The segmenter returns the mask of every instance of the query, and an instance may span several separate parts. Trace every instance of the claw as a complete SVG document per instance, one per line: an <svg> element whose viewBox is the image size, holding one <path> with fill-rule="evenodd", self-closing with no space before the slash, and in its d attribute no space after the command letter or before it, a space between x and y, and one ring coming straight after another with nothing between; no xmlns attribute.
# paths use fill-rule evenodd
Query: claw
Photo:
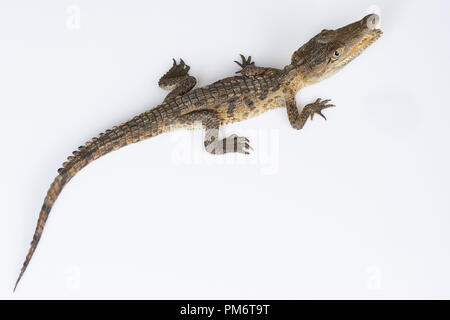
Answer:
<svg viewBox="0 0 450 320"><path fill-rule="evenodd" d="M244 62L243 62L233 61L240 66L242 68L244 68Z"/></svg>
<svg viewBox="0 0 450 320"><path fill-rule="evenodd" d="M321 111L317 111L312 113L311 112L310 119L313 120L314 114L318 114L319 115L326 120L328 119L323 115Z"/></svg>
<svg viewBox="0 0 450 320"><path fill-rule="evenodd" d="M250 56L246 59L244 55L242 54L240 54L241 60L242 60L241 62L235 61L233 61L237 64L243 69L247 66L252 65L254 65L254 62L251 61L251 56ZM242 73L242 70L238 71L235 73Z"/></svg>
<svg viewBox="0 0 450 320"><path fill-rule="evenodd" d="M318 114L326 120L328 119L323 115L321 111L318 111L317 114Z"/></svg>
<svg viewBox="0 0 450 320"><path fill-rule="evenodd" d="M310 111L310 119L313 120L314 116L314 114L317 114L326 120L328 120L327 119L321 111L327 108L334 107L336 106L333 104L326 104L332 100L329 99L321 100L319 97L315 102L309 105Z"/></svg>
<svg viewBox="0 0 450 320"><path fill-rule="evenodd" d="M253 150L250 145L250 142L248 138L244 137L237 136L236 134L233 134L226 138L225 138L227 142L227 148L229 148L227 152L236 152L244 154L249 154L249 150Z"/></svg>

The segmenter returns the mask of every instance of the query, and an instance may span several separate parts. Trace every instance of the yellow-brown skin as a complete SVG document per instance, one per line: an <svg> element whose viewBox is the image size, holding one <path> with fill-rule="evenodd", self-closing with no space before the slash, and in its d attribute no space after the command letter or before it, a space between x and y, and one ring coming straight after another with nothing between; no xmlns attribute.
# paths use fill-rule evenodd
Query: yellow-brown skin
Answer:
<svg viewBox="0 0 450 320"><path fill-rule="evenodd" d="M291 126L295 129L301 129L309 117L318 114L325 118L320 111L333 105L319 99L315 102L305 106L299 113L294 96L301 88L315 83L332 75L358 55L381 35L381 31L375 28L378 20L377 15L369 15L360 20L336 30L324 30L292 54L291 63L282 69L258 67L249 59L242 58L240 75L223 79L205 87L193 89L197 80L188 74L189 68L181 59L179 65L174 61L172 68L159 80L160 88L172 89L162 104L137 116L130 120L105 132L88 142L73 153L58 171L58 175L52 183L42 206L31 246L13 290L15 290L29 263L40 239L48 216L53 205L65 184L86 165L98 158L122 147L168 131L175 127L193 128L197 123L206 129L204 145L207 151L213 154L221 154L229 152L249 153L250 146L247 138L234 135L218 140L218 130L220 126L244 120L258 115L268 110L281 107L286 107Z"/></svg>

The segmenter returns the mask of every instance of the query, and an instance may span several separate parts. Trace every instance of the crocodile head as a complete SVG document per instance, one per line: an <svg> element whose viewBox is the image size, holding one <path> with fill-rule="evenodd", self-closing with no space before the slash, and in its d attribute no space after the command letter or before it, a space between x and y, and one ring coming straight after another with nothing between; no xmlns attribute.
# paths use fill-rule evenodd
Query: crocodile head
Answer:
<svg viewBox="0 0 450 320"><path fill-rule="evenodd" d="M323 30L292 54L291 65L287 68L294 72L297 82L303 86L315 83L329 77L338 71L359 55L382 35L382 31L377 28L379 20L379 16L375 14L370 14L360 20L335 30Z"/></svg>

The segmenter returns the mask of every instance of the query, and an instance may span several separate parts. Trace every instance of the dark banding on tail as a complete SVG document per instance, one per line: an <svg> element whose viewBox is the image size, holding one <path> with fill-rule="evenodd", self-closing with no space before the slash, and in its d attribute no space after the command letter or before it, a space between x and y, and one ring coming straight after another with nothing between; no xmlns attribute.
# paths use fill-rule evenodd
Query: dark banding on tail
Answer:
<svg viewBox="0 0 450 320"><path fill-rule="evenodd" d="M14 287L15 291L35 251L41 237L46 222L53 205L63 188L75 174L88 164L98 158L110 152L118 149L129 144L141 141L169 130L170 126L166 121L162 122L161 119L160 107L156 107L133 118L133 119L113 128L87 142L84 146L79 147L78 150L73 152L73 156L69 156L67 162L63 163L63 167L58 170L59 175L55 178L48 191L41 209L31 245L17 280Z"/></svg>
<svg viewBox="0 0 450 320"><path fill-rule="evenodd" d="M41 237L46 221L53 205L57 197L61 191L66 182L67 182L65 177L59 174L54 180L50 187L48 191L41 209L32 242L27 255L19 276L16 282L14 287L14 291L16 290L17 286L25 271L32 257Z"/></svg>

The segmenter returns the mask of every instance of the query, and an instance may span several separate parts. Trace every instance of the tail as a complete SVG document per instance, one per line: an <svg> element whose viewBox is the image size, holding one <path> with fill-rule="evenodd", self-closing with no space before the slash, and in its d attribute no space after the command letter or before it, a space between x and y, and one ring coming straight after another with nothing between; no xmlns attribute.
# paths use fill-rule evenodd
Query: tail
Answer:
<svg viewBox="0 0 450 320"><path fill-rule="evenodd" d="M58 175L54 180L49 189L45 198L44 203L41 209L31 245L20 273L14 287L14 291L16 290L17 286L25 271L33 255L41 237L45 224L51 209L57 197L61 191L66 182L66 177L62 175Z"/></svg>
<svg viewBox="0 0 450 320"><path fill-rule="evenodd" d="M144 140L150 137L155 136L166 131L170 128L169 124L161 120L160 106L141 114L131 120L103 133L89 141L77 151L73 151L73 156L69 156L67 162L63 163L63 167L58 170L59 175L55 178L48 191L41 209L31 245L14 287L15 291L36 249L40 239L49 214L58 196L64 187L75 174L88 164L98 158L110 152L118 149L129 144Z"/></svg>

